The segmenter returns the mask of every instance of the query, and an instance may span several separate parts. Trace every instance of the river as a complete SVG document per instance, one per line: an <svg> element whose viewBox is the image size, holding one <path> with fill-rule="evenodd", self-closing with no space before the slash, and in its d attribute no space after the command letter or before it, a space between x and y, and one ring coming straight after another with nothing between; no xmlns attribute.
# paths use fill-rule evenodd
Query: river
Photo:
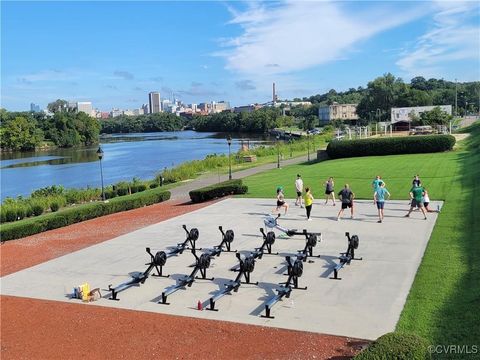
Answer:
<svg viewBox="0 0 480 360"><path fill-rule="evenodd" d="M137 177L141 179L152 179L159 171L176 166L185 161L204 158L209 154L228 154L228 146L225 133L201 133L193 131L172 132L129 134L117 134L101 137L100 142L104 155L102 161L104 180L105 185ZM96 152L99 145L94 146L66 149L53 149L48 151L25 153L1 153L1 200L7 197L28 196L33 191L40 188L53 185L61 185L67 188L101 187L100 164ZM249 139L250 146L271 143L267 138L253 134L233 134L231 150L233 154L240 149L242 139Z"/></svg>

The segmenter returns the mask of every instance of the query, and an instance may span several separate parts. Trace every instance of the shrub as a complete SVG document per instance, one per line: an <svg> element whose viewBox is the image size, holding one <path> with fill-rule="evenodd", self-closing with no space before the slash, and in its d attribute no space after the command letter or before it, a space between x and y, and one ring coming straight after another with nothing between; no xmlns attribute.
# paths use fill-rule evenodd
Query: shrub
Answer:
<svg viewBox="0 0 480 360"><path fill-rule="evenodd" d="M43 206L42 206L38 204L33 204L32 207L33 213L35 216L39 216L43 213L44 209Z"/></svg>
<svg viewBox="0 0 480 360"><path fill-rule="evenodd" d="M156 182L152 182L151 184L150 182L149 188L152 189L153 189L159 186L160 185Z"/></svg>
<svg viewBox="0 0 480 360"><path fill-rule="evenodd" d="M116 190L117 196L124 196L128 194L129 190L129 184L126 182L118 182L114 187L115 192Z"/></svg>
<svg viewBox="0 0 480 360"><path fill-rule="evenodd" d="M20 220L25 218L26 216L26 209L25 205L21 204L17 204L16 209L16 220Z"/></svg>
<svg viewBox="0 0 480 360"><path fill-rule="evenodd" d="M5 210L7 210L2 206L0 209L0 223L5 223L6 221L6 214Z"/></svg>
<svg viewBox="0 0 480 360"><path fill-rule="evenodd" d="M33 209L31 205L26 205L25 210L26 208L26 217L30 217L34 214Z"/></svg>
<svg viewBox="0 0 480 360"><path fill-rule="evenodd" d="M116 197L117 196L117 192L115 190L111 189L106 189L104 193L105 193L105 199L111 199Z"/></svg>
<svg viewBox="0 0 480 360"><path fill-rule="evenodd" d="M17 213L15 208L11 206L7 206L6 208L5 206L5 214L6 222L12 222L17 220Z"/></svg>
<svg viewBox="0 0 480 360"><path fill-rule="evenodd" d="M243 185L241 179L234 179L236 180L231 180L220 183L195 190L191 190L189 194L192 202L196 203L201 202L228 195L235 194L244 194L248 191L248 187Z"/></svg>
<svg viewBox="0 0 480 360"><path fill-rule="evenodd" d="M147 188L146 184L139 184L137 190L139 191L137 192L142 192L146 190Z"/></svg>
<svg viewBox="0 0 480 360"><path fill-rule="evenodd" d="M330 158L343 158L348 157L371 156L402 154L425 153L446 151L452 149L456 139L450 135L430 135L426 136L416 136L370 139L330 141L327 147L327 152Z"/></svg>
<svg viewBox="0 0 480 360"><path fill-rule="evenodd" d="M53 195L63 195L65 191L64 187L62 186L52 185L54 186L45 187L34 191L31 195L32 198L39 197L45 197Z"/></svg>
<svg viewBox="0 0 480 360"><path fill-rule="evenodd" d="M50 208L52 212L55 212L59 210L60 206L58 202L57 201L53 201L50 205Z"/></svg>
<svg viewBox="0 0 480 360"><path fill-rule="evenodd" d="M431 357L428 347L428 342L424 339L416 335L412 334L392 332L382 336L372 343L364 350L357 355L354 359L359 360L395 359L400 360L421 360L430 359Z"/></svg>
<svg viewBox="0 0 480 360"><path fill-rule="evenodd" d="M101 202L90 203L63 209L57 212L45 214L41 216L3 225L0 230L0 236L3 241L20 238L49 230L65 226L105 215L132 209L165 201L170 198L170 192L159 189L155 189L111 200L107 203Z"/></svg>

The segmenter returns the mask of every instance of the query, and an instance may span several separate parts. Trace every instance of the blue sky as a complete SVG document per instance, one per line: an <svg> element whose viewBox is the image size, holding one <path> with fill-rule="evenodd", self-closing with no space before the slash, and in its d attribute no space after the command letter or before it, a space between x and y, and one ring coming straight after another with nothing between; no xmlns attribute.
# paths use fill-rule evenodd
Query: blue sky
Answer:
<svg viewBox="0 0 480 360"><path fill-rule="evenodd" d="M92 101L95 108L102 110L136 108L147 102L149 91L160 91L162 98L176 97L187 103L228 100L233 106L271 100L271 83L275 81L279 98L303 97L325 92L332 88L341 91L352 87L365 86L368 81L389 71L407 81L416 76L443 78L447 80L480 81L480 6L478 2L444 1L420 2L275 1L171 2L162 1L130 2L123 1L89 2L57 1L51 2L1 1L1 106L9 110L28 110L31 102L44 106L58 98L74 101Z"/></svg>

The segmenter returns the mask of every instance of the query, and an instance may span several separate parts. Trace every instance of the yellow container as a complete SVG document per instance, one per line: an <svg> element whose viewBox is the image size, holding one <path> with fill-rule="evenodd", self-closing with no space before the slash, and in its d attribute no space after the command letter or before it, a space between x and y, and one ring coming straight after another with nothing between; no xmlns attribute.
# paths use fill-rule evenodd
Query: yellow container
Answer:
<svg viewBox="0 0 480 360"><path fill-rule="evenodd" d="M85 284L80 285L81 294L82 298L82 301L88 301L89 297L90 289L90 285L87 283L83 283Z"/></svg>

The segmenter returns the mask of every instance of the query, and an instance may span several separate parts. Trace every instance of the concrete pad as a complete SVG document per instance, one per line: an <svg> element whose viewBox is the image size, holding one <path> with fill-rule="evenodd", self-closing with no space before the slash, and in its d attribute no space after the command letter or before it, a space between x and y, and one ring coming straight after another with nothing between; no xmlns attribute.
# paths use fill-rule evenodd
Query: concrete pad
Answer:
<svg viewBox="0 0 480 360"><path fill-rule="evenodd" d="M236 235L231 247L245 253L261 245L262 239L259 228L263 226L263 215L271 212L275 205L274 199L227 199L210 206L136 231L1 278L1 294L42 299L82 303L67 296L79 284L89 282L92 288L101 287L103 298L86 306L96 305L269 326L369 339L374 339L387 332L394 330L436 220L438 214L430 213L426 222L420 212L413 212L410 218L403 218L409 207L407 201L387 201L384 223L377 223L377 210L371 201L356 201L355 219L350 219L348 208L342 221L335 221L339 206L324 205L322 201L314 203L312 213L313 221L307 222L304 210L292 205L286 217L282 217L279 222L283 227L322 233L323 241L314 248L314 254L322 257L313 259L313 263L305 263L303 275L299 280L299 286L308 286L308 290L293 290L290 299L285 298L272 308L273 319L261 318L267 300L276 294L278 283L286 281L286 255L292 255L304 247L305 239L300 236L284 239L278 238L272 248L280 255L266 255L256 262L250 281L258 281L259 285L242 285L237 293L224 296L217 303L218 312L196 310L198 299L206 306L210 297L238 274L228 270L238 264L234 253L225 253L213 259L207 273L208 277L215 276L215 281L196 280L190 288L180 290L168 297L169 305L158 304L162 291L193 270L194 256L189 252L168 259L163 271L169 278L148 278L145 284L119 293L119 301L109 301L106 290L109 284L117 285L130 279L131 274L145 270L150 259L144 247L151 247L153 254L185 240L185 233L181 226L186 223L188 229L197 227L201 233L196 247L209 248L221 242L221 235L217 226L222 225L224 230L233 229ZM360 244L355 256L364 258L343 268L339 274L342 280L330 280L339 253L347 249L346 231L359 236ZM433 201L431 205L434 209L442 203Z"/></svg>

